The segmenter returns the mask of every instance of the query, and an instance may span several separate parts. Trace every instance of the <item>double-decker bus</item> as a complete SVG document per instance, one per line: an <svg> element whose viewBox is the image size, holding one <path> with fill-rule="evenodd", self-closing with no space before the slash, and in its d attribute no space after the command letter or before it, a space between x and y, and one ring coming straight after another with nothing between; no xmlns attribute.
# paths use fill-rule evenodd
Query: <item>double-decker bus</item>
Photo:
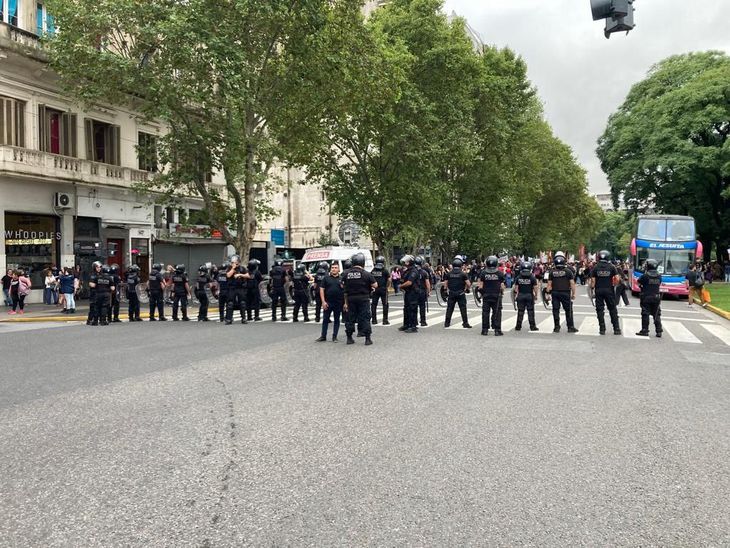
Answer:
<svg viewBox="0 0 730 548"><path fill-rule="evenodd" d="M639 292L638 279L642 275L644 262L650 258L657 261L659 272L662 276L661 293L682 296L687 296L688 292L685 286L685 275L698 256L702 258L703 250L702 243L696 240L695 222L692 217L671 215L647 215L639 216L631 245L632 266L631 279L631 288L633 292Z"/></svg>

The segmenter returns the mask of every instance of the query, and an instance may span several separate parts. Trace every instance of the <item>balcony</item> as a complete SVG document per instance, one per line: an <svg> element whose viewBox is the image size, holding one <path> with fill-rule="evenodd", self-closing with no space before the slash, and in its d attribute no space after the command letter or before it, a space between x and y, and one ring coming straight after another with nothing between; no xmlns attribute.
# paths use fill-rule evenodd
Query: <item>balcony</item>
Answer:
<svg viewBox="0 0 730 548"><path fill-rule="evenodd" d="M48 58L47 54L44 50L43 44L36 34L5 23L0 23L0 49L17 53L22 57L29 56L39 61L46 62Z"/></svg>
<svg viewBox="0 0 730 548"><path fill-rule="evenodd" d="M0 145L0 174L15 175L45 180L52 180L110 186L127 187L148 181L152 175L148 172L124 167L98 163L82 159L64 156L23 148L4 145Z"/></svg>

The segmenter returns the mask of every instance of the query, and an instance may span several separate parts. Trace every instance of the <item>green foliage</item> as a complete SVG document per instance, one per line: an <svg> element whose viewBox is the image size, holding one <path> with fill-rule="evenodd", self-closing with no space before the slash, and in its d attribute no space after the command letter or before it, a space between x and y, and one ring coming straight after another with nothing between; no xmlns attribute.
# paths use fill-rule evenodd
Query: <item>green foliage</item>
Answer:
<svg viewBox="0 0 730 548"><path fill-rule="evenodd" d="M615 211L606 213L599 229L595 236L589 243L588 248L593 252L604 250L608 250L614 257L623 258L629 256L629 248L631 240L633 227L636 220L636 216L628 212Z"/></svg>
<svg viewBox="0 0 730 548"><path fill-rule="evenodd" d="M598 154L616 200L622 194L627 207L636 212L656 211L671 214L687 214L695 217L699 234L709 257L713 242L721 250L730 242L730 212L728 208L730 187L730 58L722 52L701 52L670 57L652 68L647 78L634 86L623 104L611 118L598 146Z"/></svg>

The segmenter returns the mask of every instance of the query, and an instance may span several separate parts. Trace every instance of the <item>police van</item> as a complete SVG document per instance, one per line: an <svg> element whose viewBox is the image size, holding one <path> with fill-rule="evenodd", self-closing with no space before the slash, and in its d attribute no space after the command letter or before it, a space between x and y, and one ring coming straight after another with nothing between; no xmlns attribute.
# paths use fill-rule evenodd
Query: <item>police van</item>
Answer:
<svg viewBox="0 0 730 548"><path fill-rule="evenodd" d="M357 253L362 253L365 257L365 268L368 272L372 271L374 264L372 255L370 250L355 247L345 246L329 246L325 247L312 248L307 250L300 262L306 266L308 272L313 273L317 270L319 263L323 261L331 265L336 262L340 267L340 271L344 270L343 263Z"/></svg>

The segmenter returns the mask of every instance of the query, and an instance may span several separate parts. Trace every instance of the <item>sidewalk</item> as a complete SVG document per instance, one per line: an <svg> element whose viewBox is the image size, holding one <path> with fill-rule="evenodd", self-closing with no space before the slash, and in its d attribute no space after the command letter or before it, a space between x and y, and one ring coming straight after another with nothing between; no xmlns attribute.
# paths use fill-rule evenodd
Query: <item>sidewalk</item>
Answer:
<svg viewBox="0 0 730 548"><path fill-rule="evenodd" d="M62 312L62 308L55 305L33 304L27 304L23 315L12 315L8 314L12 307L0 306L0 323L25 322L49 322L86 321L89 310L89 305L88 301L82 301L77 306L75 314L66 314ZM126 321L128 318L126 302L121 305L119 318ZM143 306L140 317L145 318L149 318L149 309L145 311Z"/></svg>

